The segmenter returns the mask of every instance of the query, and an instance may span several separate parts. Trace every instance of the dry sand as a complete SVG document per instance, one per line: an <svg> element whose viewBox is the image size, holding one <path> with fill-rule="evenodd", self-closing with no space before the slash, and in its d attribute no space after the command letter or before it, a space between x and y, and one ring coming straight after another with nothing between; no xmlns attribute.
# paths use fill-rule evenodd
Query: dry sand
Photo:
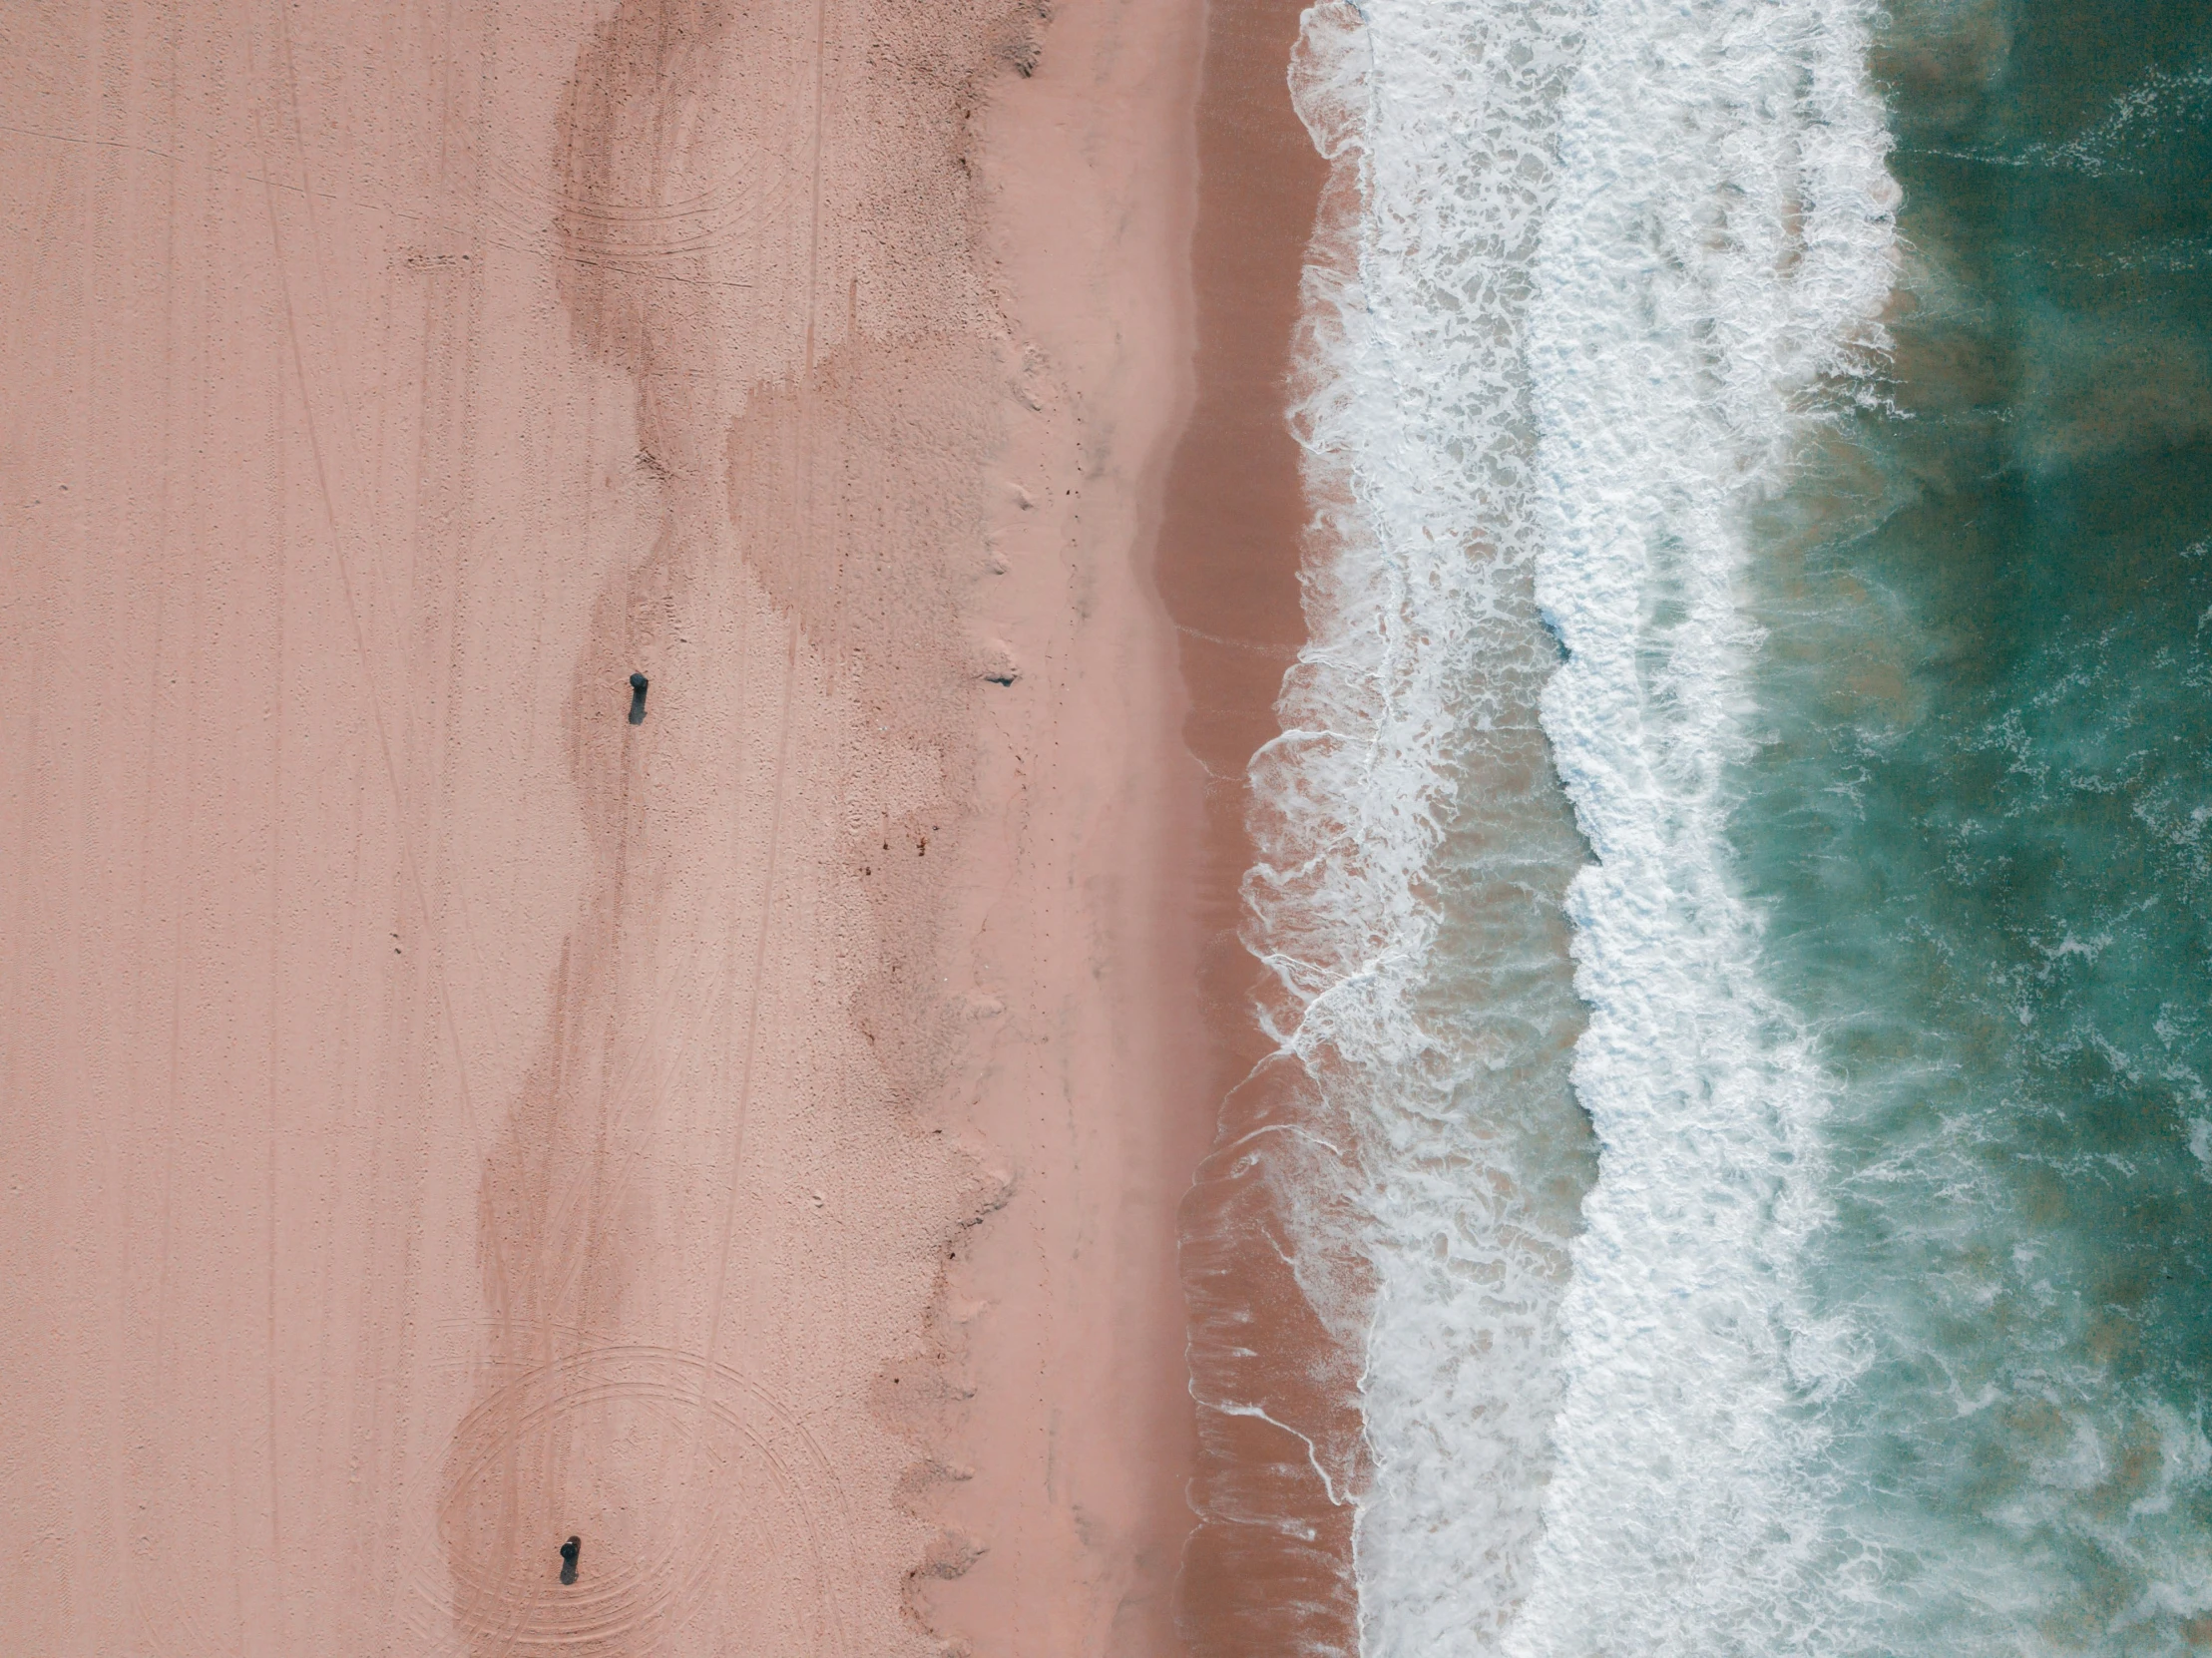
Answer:
<svg viewBox="0 0 2212 1658"><path fill-rule="evenodd" d="M0 15L0 169L8 326L0 339L1 1160L4 1647L37 1658L497 1654L1053 1654L1165 1652L1193 1448L1171 1213L1208 1138L1219 1071L1191 990L1200 948L1199 787L1169 622L1149 583L1169 455L1189 402L1190 114L1200 17L1186 0L933 1L51 3ZM651 677L645 723L627 721L632 671Z"/></svg>

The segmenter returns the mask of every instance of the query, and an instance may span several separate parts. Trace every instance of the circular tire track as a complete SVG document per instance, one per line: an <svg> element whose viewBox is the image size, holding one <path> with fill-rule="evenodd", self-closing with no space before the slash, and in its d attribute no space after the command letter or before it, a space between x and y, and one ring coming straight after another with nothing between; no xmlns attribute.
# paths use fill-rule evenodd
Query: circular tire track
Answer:
<svg viewBox="0 0 2212 1658"><path fill-rule="evenodd" d="M435 1498L411 1505L419 1522L405 1561L404 1617L433 1651L485 1655L554 1651L640 1658L683 1649L683 1635L703 1620L714 1620L713 1641L764 1652L839 1658L847 1651L841 1618L856 1579L837 1477L811 1437L771 1393L736 1372L677 1349L632 1344L588 1350L521 1373L481 1401L457 1426ZM561 1584L559 1546L571 1534L583 1538L578 1582Z"/></svg>
<svg viewBox="0 0 2212 1658"><path fill-rule="evenodd" d="M650 266L658 261L729 251L753 252L764 225L776 221L793 189L780 178L721 181L711 190L677 203L621 202L558 187L503 157L488 157L477 203L486 219L511 235L560 254L613 264Z"/></svg>
<svg viewBox="0 0 2212 1658"><path fill-rule="evenodd" d="M790 158L757 154L690 106L695 95L666 87L667 65L634 63L602 34L576 58L567 17L522 11L501 18L487 57L482 114L474 139L474 207L502 236L565 257L652 273L663 263L717 253L753 254L763 227L778 222L794 192ZM588 89L600 90L594 105L617 124L587 143L592 151L613 143L645 146L627 182L586 183L562 165L570 138L560 131L567 115L556 113L551 131L543 125L548 111L564 111ZM665 131L629 131L621 120L643 90L676 100L679 114ZM542 65L573 61L572 73L552 78ZM707 158L716 147L729 150L718 162Z"/></svg>

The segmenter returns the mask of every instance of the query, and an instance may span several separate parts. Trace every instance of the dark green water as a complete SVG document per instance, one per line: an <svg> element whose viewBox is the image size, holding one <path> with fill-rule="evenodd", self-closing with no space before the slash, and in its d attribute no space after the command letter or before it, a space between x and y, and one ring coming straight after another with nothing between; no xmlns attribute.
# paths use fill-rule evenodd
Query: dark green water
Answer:
<svg viewBox="0 0 2212 1658"><path fill-rule="evenodd" d="M1905 251L1889 406L1839 428L1808 485L1770 514L1757 612L1768 632L1756 686L1765 744L1742 772L1735 848L1767 920L1772 985L1820 1029L1819 1057L1842 1084L1823 1129L1831 1210L1811 1253L1810 1405L1829 1432L1818 1477L1840 1508L1861 1652L2160 1654L2212 1650L2212 4L2024 0L2012 6L1897 10L1875 64L1891 97Z"/></svg>

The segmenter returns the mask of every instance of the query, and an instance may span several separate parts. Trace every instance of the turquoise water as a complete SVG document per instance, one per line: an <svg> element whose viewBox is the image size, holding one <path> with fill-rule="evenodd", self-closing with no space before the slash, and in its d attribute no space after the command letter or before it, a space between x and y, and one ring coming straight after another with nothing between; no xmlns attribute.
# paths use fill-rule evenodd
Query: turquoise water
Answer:
<svg viewBox="0 0 2212 1658"><path fill-rule="evenodd" d="M1816 1032L1812 1052L1835 1086L1817 1135L1827 1213L1803 1252L1807 1325L1843 1347L1795 1407L1823 1430L1812 1477L1838 1509L1830 1556L1868 1618L1847 1651L2151 1654L2212 1648L2212 7L2031 0L1962 13L1899 11L1873 59L1889 94L1904 259L1886 406L1844 421L1800 487L1761 516L1753 612L1768 632L1750 677L1759 747L1737 770L1730 839L1763 923L1764 979Z"/></svg>

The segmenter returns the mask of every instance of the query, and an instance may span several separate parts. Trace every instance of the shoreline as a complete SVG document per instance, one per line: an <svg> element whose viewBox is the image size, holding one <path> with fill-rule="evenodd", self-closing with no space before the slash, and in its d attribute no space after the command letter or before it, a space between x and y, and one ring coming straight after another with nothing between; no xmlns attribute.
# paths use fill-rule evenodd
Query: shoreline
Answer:
<svg viewBox="0 0 2212 1658"><path fill-rule="evenodd" d="M1248 768L1255 752L1280 733L1276 699L1307 635L1301 575L1310 521L1301 450L1288 424L1296 334L1303 319L1302 282L1332 174L1290 102L1289 68L1304 9L1302 0L1210 0L1198 109L1198 214L1192 249L1197 335L1195 404L1171 473L1157 565L1192 705L1183 737L1207 775L1197 913L1203 938L1199 986L1208 1034L1212 1145L1178 1214L1193 1396L1240 1410L1200 1409L1202 1448L1191 1499L1201 1518L1186 1552L1182 1622L1196 1652L1213 1655L1356 1651L1356 1603L1351 1574L1351 1512L1319 1474L1307 1441L1357 1444L1357 1408L1338 1344L1312 1307L1279 1242L1301 1231L1282 1204L1296 1201L1295 1181L1278 1182L1253 1128L1306 1115L1305 1083L1294 1067L1276 1064L1254 1014L1265 974L1245 943L1244 878L1257 859Z"/></svg>

